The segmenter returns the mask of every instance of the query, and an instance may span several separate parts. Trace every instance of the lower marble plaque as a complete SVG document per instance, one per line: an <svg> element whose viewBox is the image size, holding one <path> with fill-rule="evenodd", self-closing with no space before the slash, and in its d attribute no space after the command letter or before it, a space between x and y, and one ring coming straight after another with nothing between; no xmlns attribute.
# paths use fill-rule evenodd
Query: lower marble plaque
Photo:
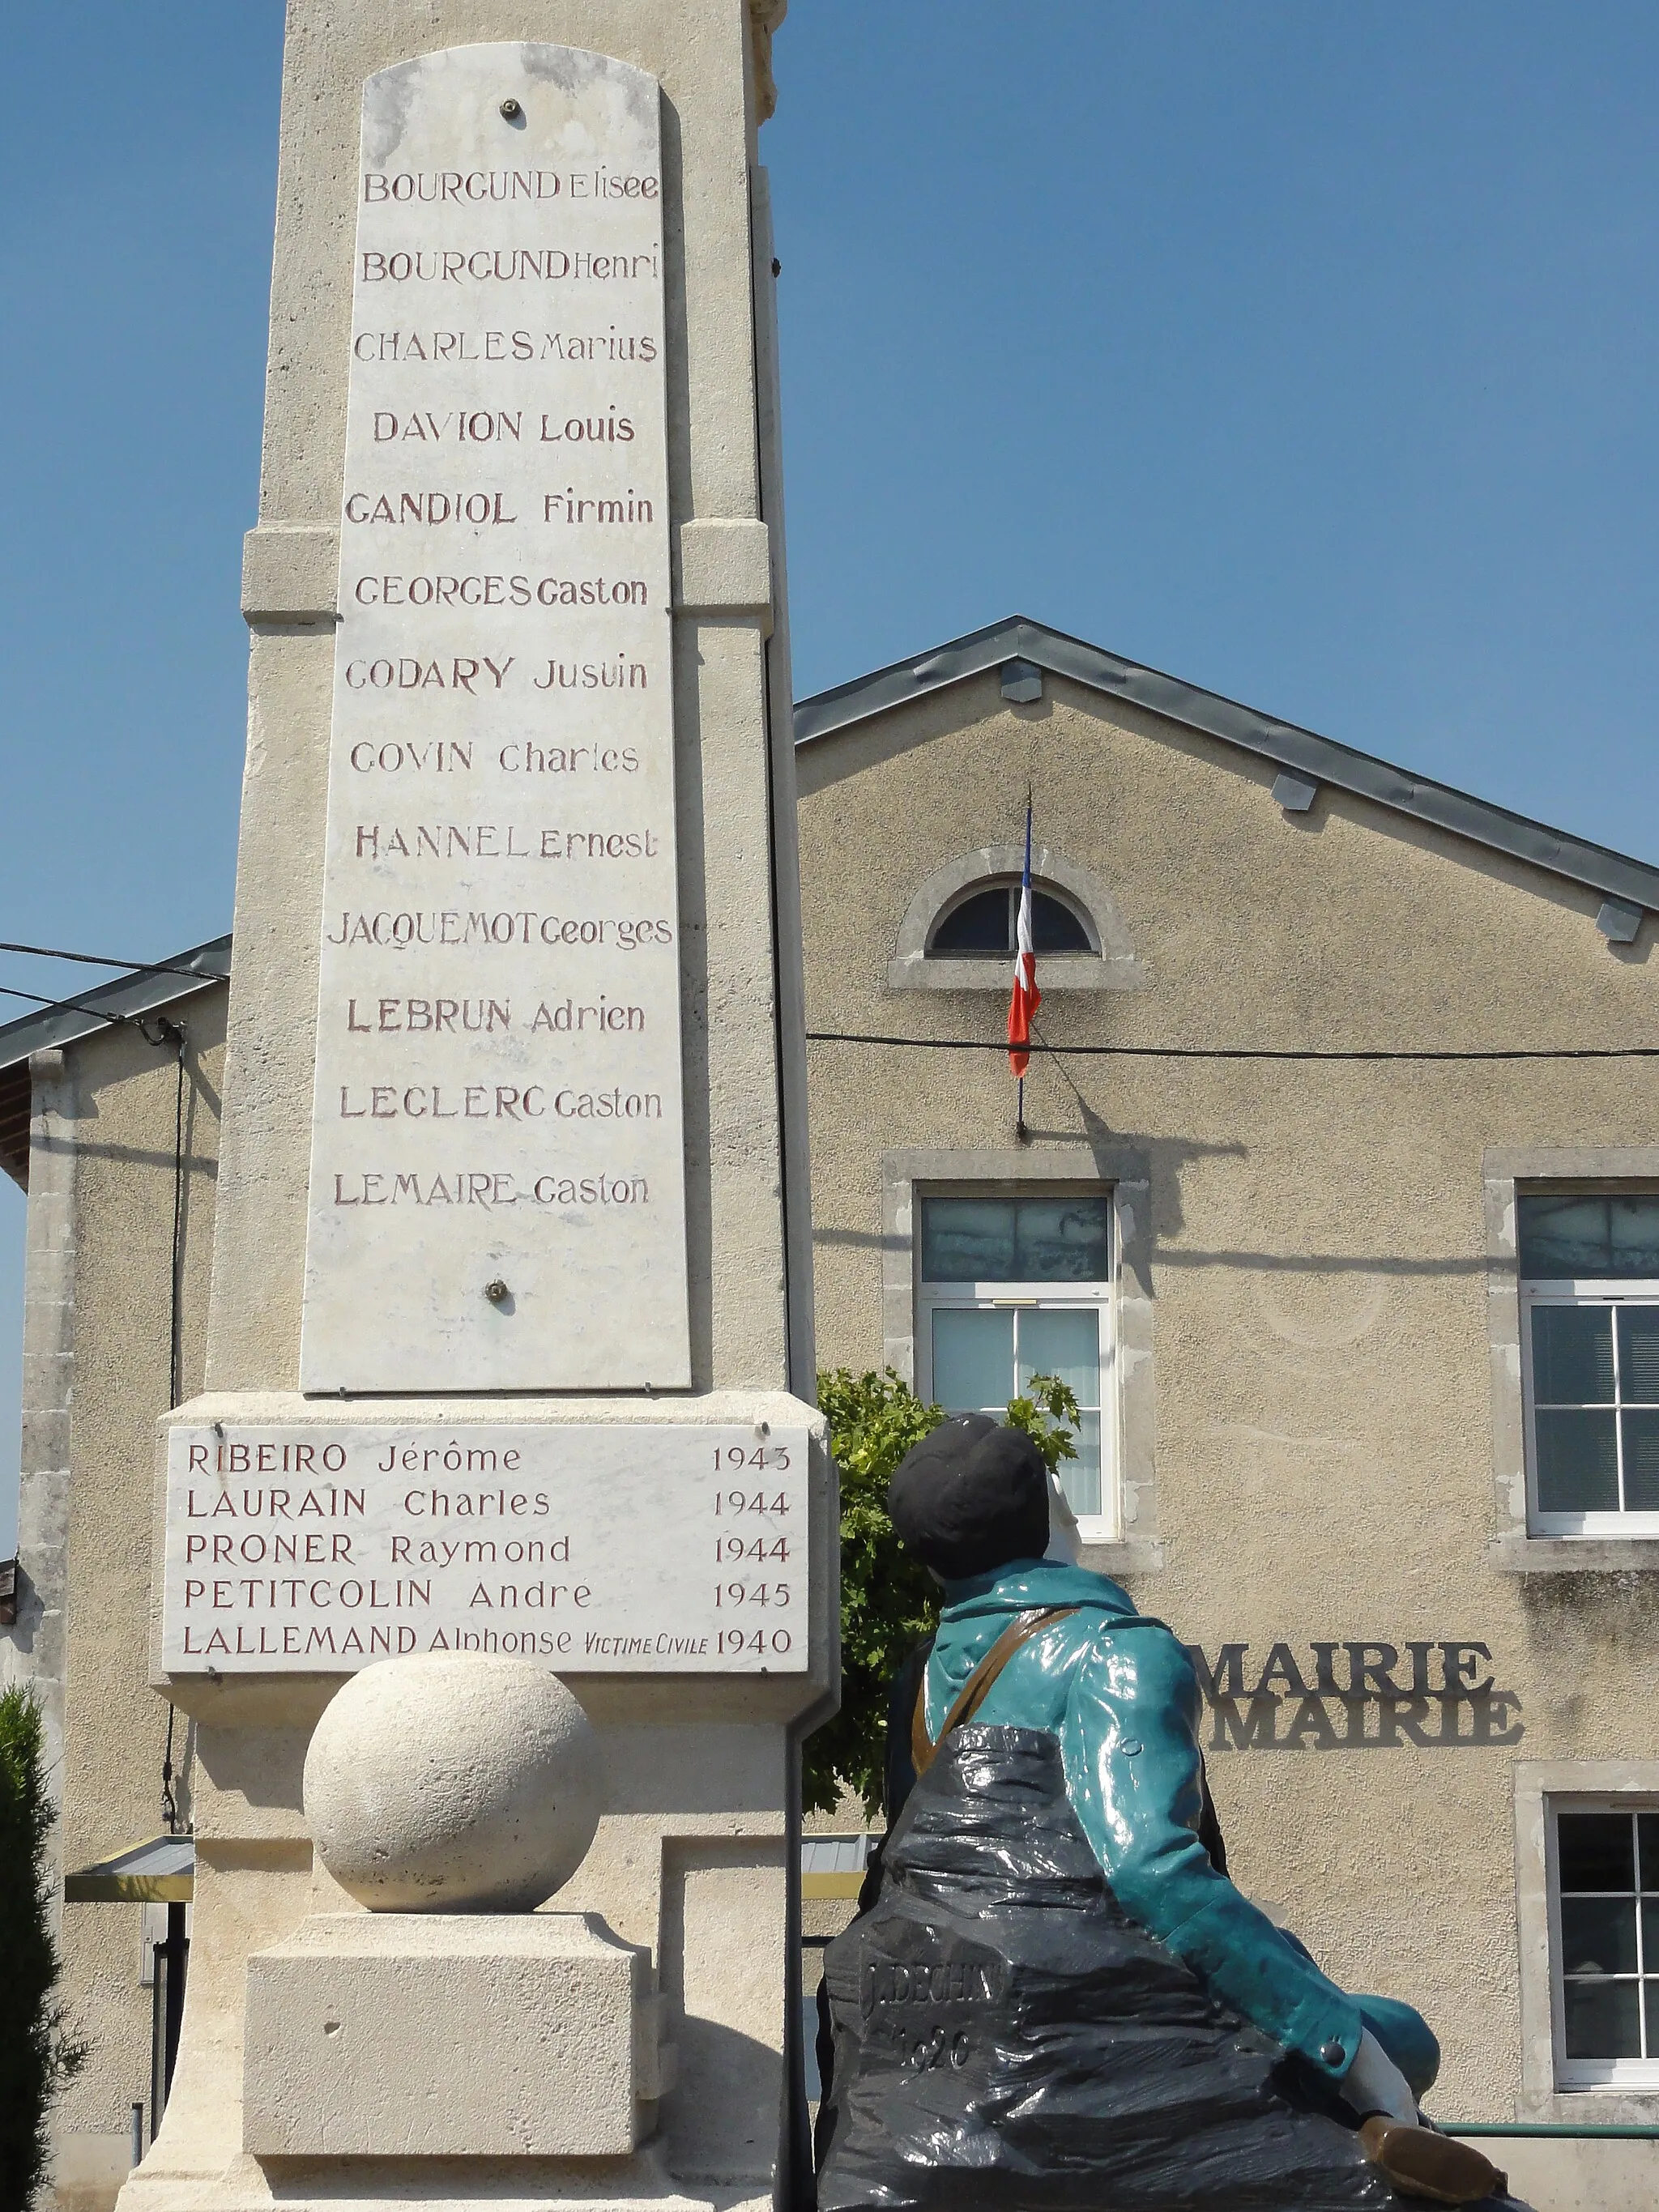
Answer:
<svg viewBox="0 0 1659 2212"><path fill-rule="evenodd" d="M181 1426L170 1431L161 1664L171 1674L355 1671L383 1657L438 1650L497 1652L532 1658L561 1673L802 1673L807 1668L807 1432L736 1426L488 1423L447 1426L417 1424Z"/></svg>

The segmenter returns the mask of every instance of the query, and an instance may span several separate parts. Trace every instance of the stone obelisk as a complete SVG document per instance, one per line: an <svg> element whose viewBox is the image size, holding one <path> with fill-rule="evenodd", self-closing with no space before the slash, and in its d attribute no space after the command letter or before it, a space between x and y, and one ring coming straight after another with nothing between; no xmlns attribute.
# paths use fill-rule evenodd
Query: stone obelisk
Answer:
<svg viewBox="0 0 1659 2212"><path fill-rule="evenodd" d="M610 1792L595 1846L556 1905L635 1951L630 2136L522 2158L509 2186L469 2136L463 2080L489 2087L491 2050L459 2053L455 2106L416 2159L379 2154L374 2116L356 2117L349 2193L364 2197L763 2199L799 2155L792 1888L794 1741L829 1706L836 1673L834 1492L813 1397L798 920L770 232L756 132L771 107L771 0L289 0L260 514L244 556L251 698L206 1394L167 1418L158 1450L155 1683L198 1723L196 1911L182 2046L166 2120L123 2205L237 2206L336 2190L304 2165L331 2144L265 2081L257 2122L243 2097L248 1960L350 1904L313 1858L300 1778L316 1719L355 1669L410 1651L492 1651L535 1659L573 1687L600 1735Z"/></svg>

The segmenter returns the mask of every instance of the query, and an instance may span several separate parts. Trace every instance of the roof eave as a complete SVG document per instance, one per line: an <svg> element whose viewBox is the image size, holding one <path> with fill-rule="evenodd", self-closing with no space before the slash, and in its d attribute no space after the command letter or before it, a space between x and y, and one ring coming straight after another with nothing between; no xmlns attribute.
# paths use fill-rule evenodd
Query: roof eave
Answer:
<svg viewBox="0 0 1659 2212"><path fill-rule="evenodd" d="M1103 695L1120 698L1310 779L1341 789L1644 910L1659 912L1659 869L1394 765L1017 615L927 653L804 700L795 709L795 742L807 745L945 686L1023 659Z"/></svg>
<svg viewBox="0 0 1659 2212"><path fill-rule="evenodd" d="M232 939L228 933L173 957L162 967L144 970L29 1013L0 1027L0 1072L24 1062L36 1051L72 1043L124 1020L142 1019L228 978Z"/></svg>

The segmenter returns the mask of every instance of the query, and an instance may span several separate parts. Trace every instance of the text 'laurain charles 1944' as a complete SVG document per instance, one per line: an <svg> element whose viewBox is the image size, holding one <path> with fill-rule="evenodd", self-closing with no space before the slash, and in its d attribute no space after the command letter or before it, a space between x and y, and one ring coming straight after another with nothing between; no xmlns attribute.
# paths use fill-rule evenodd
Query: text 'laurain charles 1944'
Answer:
<svg viewBox="0 0 1659 2212"><path fill-rule="evenodd" d="M521 1656L562 1671L801 1673L808 1666L808 1440L805 1431L687 1424L317 1425L252 1429L181 1426L170 1431L162 1661L171 1673L343 1672L404 1654L454 1650Z"/></svg>

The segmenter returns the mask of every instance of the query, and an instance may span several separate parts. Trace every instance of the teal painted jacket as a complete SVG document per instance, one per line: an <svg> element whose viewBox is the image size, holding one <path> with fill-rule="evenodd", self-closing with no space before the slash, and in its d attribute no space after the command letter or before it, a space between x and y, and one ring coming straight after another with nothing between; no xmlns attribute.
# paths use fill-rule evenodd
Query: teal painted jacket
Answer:
<svg viewBox="0 0 1659 2212"><path fill-rule="evenodd" d="M1060 1739L1068 1797L1125 1912L1174 1952L1239 2013L1334 2084L1353 2063L1364 2023L1358 2002L1334 1984L1212 1865L1197 1832L1202 1799L1199 1690L1191 1664L1169 1628L1139 1616L1128 1595L1109 1579L1060 1561L1014 1561L989 1575L945 1584L945 1605L926 1675L926 1718L934 1739L958 1692L1013 1617L1031 1608L1075 1606L1079 1612L1026 1643L1004 1669L975 1715L975 1723L1041 1729Z"/></svg>

